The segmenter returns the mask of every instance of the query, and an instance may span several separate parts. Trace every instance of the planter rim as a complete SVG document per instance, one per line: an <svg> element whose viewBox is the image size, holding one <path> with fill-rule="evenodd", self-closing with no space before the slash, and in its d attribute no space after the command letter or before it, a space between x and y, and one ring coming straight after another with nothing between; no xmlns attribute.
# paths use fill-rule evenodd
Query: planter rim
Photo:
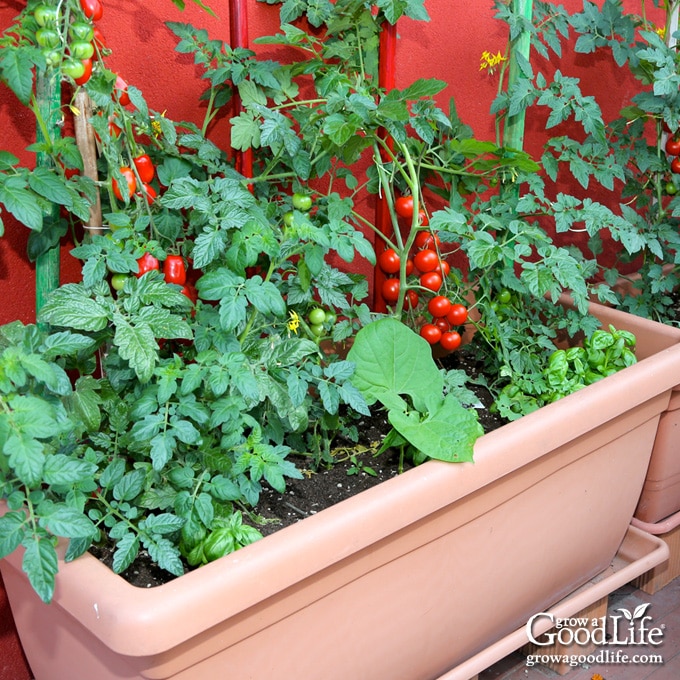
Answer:
<svg viewBox="0 0 680 680"><path fill-rule="evenodd" d="M479 438L475 446L475 463L449 463L430 461L283 529L259 541L163 585L145 590L131 585L88 553L68 564L60 562L53 605L69 611L112 649L135 657L160 653L285 589L420 520L599 426L663 394L668 402L671 389L677 384L680 361L680 330L670 336L673 345L610 377ZM161 650L146 640L145 630L162 622L174 631ZM197 622L185 614L192 607L207 607L212 604L213 620ZM17 551L4 559L20 571L21 553ZM123 600L135 603L130 609L119 606ZM106 588L102 588L99 578L108 575ZM629 380L636 379L636 389L630 390ZM568 433L559 426L569 421Z"/></svg>

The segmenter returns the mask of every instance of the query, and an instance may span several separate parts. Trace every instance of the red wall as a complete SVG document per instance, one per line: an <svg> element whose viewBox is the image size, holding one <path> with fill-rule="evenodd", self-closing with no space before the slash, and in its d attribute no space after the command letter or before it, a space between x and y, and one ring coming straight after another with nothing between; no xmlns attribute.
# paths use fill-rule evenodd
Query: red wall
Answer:
<svg viewBox="0 0 680 680"><path fill-rule="evenodd" d="M493 53L503 49L505 42L503 26L494 20L491 0L469 0L464 7L449 0L425 0L432 20L428 25L404 19L399 24L400 41L397 48L397 87L402 87L419 77L435 77L450 83L438 100L446 111L449 98L455 94L459 114L480 138L493 138L493 122L488 112L496 87L496 80L478 69L483 49ZM140 0L136 2L108 2L104 0L105 12L99 24L113 53L108 59L108 65L141 90L152 108L162 111L175 120L202 120L195 106L202 87L191 57L174 52L175 38L164 25L164 20L183 21L208 29L212 37L229 41L228 0L206 0L220 18L211 18L187 1L187 11L181 12L168 0ZM0 324L17 318L30 323L34 318L34 268L25 257L27 230L4 215L6 234L0 241ZM631 93L632 87L608 61L580 56L571 64L561 64L562 70L582 78L582 88L587 94L596 93L601 102L603 87L609 95L605 102L607 115L614 116ZM32 160L21 150L33 140L33 123L17 105L11 93L0 87L0 148L11 151L27 163ZM29 675L18 651L3 592L0 587L0 680L23 680ZM251 36L273 33L278 25L278 7L248 0L248 17ZM24 4L21 0L0 3L0 29L5 29ZM540 149L542 121L536 118L528 120L529 149ZM79 267L63 248L62 280L72 280L77 276ZM227 147L228 132L222 120L211 139ZM582 8L582 0L562 0L570 12ZM638 4L633 0L624 3L632 8Z"/></svg>

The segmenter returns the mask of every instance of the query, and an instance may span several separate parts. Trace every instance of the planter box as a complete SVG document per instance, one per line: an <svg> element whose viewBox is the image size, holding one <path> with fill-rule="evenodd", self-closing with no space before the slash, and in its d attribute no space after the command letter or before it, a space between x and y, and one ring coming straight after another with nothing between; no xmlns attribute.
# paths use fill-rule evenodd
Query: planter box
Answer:
<svg viewBox="0 0 680 680"><path fill-rule="evenodd" d="M680 379L674 391L667 411L662 415L657 436L652 454L649 468L638 505L635 512L635 519L646 525L660 523L680 511ZM636 295L635 281L638 275L633 275L621 280L616 286L622 294ZM656 530L650 526L644 527L656 534L666 531L662 526ZM669 327L669 332L680 334L680 328ZM680 517L676 517L671 524L676 525L680 523ZM672 268L672 264L665 267Z"/></svg>
<svg viewBox="0 0 680 680"><path fill-rule="evenodd" d="M643 490L634 516L644 523L656 523L680 511L680 385L678 385L672 394L668 409L661 417L659 428Z"/></svg>
<svg viewBox="0 0 680 680"><path fill-rule="evenodd" d="M546 609L608 568L624 539L643 484L659 422L680 374L680 337L664 326L615 312L616 326L636 332L642 362L478 439L474 463L450 464L432 461L158 588L142 590L129 585L89 554L60 567L54 601L47 607L33 594L21 571L19 553L0 561L0 565L18 628L36 680L117 680L137 678L188 680L248 679L271 680L436 678L525 624L530 614ZM592 307L609 324L611 310Z"/></svg>

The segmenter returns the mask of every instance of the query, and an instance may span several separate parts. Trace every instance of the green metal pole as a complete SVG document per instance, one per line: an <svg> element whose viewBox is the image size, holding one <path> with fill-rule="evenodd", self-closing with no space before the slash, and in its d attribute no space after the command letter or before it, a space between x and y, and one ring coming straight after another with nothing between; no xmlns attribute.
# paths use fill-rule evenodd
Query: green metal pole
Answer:
<svg viewBox="0 0 680 680"><path fill-rule="evenodd" d="M527 62L530 56L531 34L527 31L523 31L512 43L510 47L510 58L508 72L508 87L512 86L520 77L520 67L516 56L521 55ZM506 123L504 139L505 146L521 150L524 144L525 122L525 112L523 111L515 115L509 117ZM513 12L531 23L533 15L533 0L512 0Z"/></svg>
<svg viewBox="0 0 680 680"><path fill-rule="evenodd" d="M39 114L44 122L48 133L54 138L60 134L61 108L61 81L59 69L48 69L47 71L41 70L37 73L36 82L36 98ZM50 292L57 288L59 284L60 264L60 249L58 244L38 257L36 261L36 316L40 310ZM53 165L51 157L47 153L39 152L36 159L37 165L48 167ZM52 140L45 140L43 132L39 124L35 135L38 143ZM52 205L52 217L57 217L58 205Z"/></svg>

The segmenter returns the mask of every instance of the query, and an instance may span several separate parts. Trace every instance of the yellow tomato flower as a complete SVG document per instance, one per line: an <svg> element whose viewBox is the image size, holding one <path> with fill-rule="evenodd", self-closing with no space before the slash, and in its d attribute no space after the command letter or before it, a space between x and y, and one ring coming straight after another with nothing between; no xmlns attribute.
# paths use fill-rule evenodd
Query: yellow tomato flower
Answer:
<svg viewBox="0 0 680 680"><path fill-rule="evenodd" d="M289 311L290 318L287 324L288 329L293 332L297 334L300 324L300 320L298 314L294 311Z"/></svg>
<svg viewBox="0 0 680 680"><path fill-rule="evenodd" d="M488 69L489 73L493 73L498 65L505 61L506 61L506 57L503 56L500 51L495 55L485 50L482 54L480 60L480 70Z"/></svg>

